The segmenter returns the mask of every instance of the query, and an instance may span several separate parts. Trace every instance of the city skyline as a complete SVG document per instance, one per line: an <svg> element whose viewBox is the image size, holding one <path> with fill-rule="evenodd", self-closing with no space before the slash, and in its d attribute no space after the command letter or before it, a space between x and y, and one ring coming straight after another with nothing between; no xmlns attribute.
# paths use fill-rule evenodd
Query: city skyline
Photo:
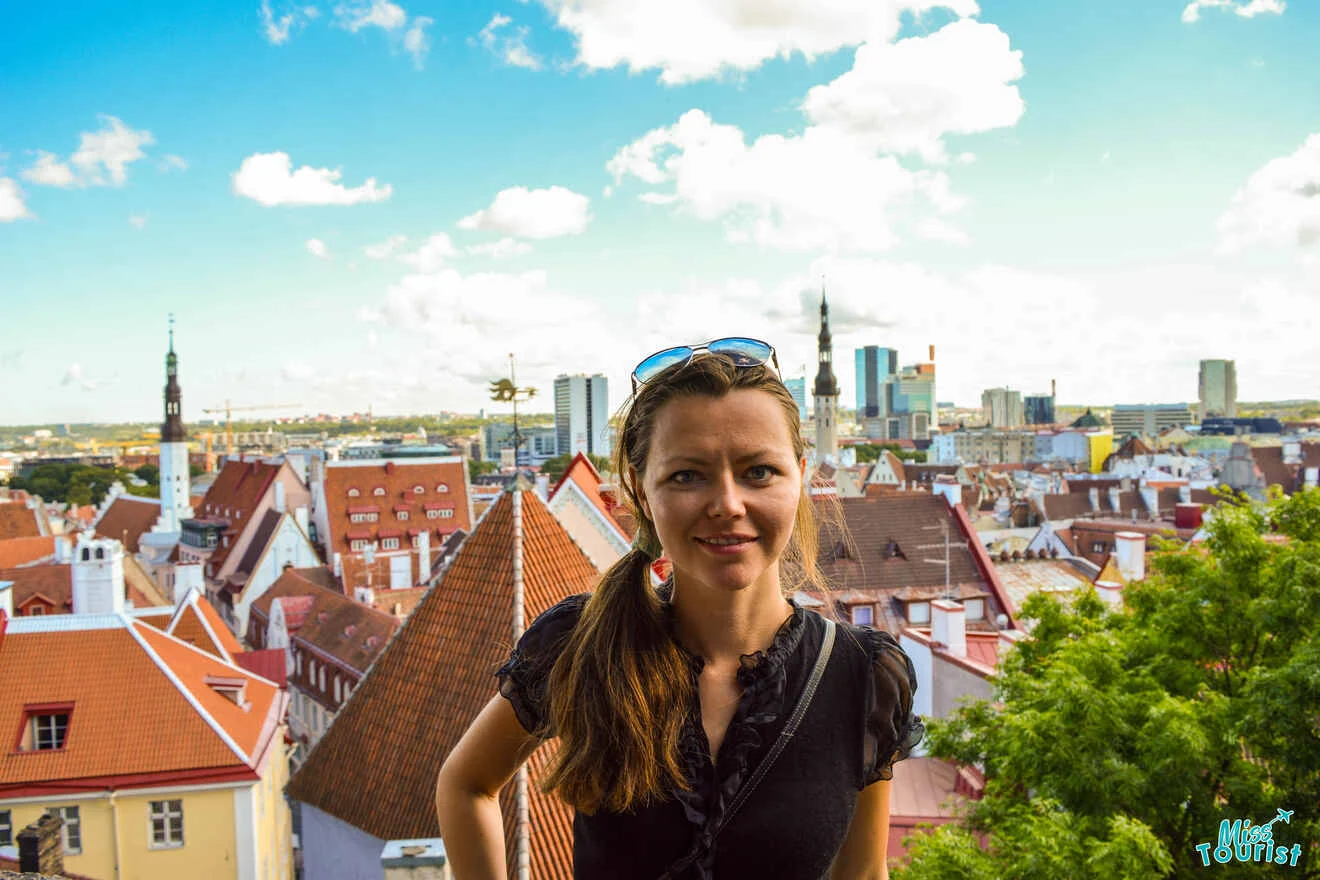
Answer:
<svg viewBox="0 0 1320 880"><path fill-rule="evenodd" d="M1320 316L1320 68L1310 56L1320 30L1320 9L1282 2L1166 3L1044 9L1023 0L842 0L827 10L787 9L781 22L747 22L717 6L676 9L657 0L476 4L460 9L375 0L333 6L263 2L219 10L149 3L118 10L87 3L25 9L0 36L7 116L0 126L0 302L9 332L0 337L0 421L16 424L159 420L169 313L174 311L184 421L199 422L203 408L300 401L302 413L499 412L486 390L517 354L518 381L548 396L559 373L606 375L612 413L625 399L630 368L655 349L727 335L754 335L775 344L786 378L813 374L821 279L828 292L841 403L856 399L851 352L868 344L895 349L906 364L937 348L938 398L973 407L988 387L1039 393L1057 379L1060 403L1196 402L1200 360L1234 360L1240 401L1317 397L1320 367L1304 357Z"/></svg>

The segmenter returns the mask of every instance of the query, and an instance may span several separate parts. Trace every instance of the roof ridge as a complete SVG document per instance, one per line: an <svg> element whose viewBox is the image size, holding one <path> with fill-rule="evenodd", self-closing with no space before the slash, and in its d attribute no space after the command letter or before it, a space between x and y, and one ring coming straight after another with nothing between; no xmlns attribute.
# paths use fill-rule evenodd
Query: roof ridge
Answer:
<svg viewBox="0 0 1320 880"><path fill-rule="evenodd" d="M169 665L149 643L142 632L138 632L133 624L138 623L125 615L121 615L130 633L157 666L207 724L246 766L251 766L252 760L238 745L228 732L205 708ZM222 661L167 633L151 628L153 632L170 639L178 644L183 645L217 662Z"/></svg>

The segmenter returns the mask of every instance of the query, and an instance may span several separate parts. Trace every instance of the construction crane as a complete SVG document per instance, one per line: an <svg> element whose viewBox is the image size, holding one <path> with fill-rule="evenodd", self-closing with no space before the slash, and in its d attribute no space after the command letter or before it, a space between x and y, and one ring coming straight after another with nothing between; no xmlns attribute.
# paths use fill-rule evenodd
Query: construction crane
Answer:
<svg viewBox="0 0 1320 880"><path fill-rule="evenodd" d="M290 408L301 407L302 403L244 406L233 406L230 400L226 400L224 406L220 407L203 409L202 412L208 414L218 414L223 413L225 417L226 455L233 456L233 437L231 417L232 412L239 411L239 412Z"/></svg>

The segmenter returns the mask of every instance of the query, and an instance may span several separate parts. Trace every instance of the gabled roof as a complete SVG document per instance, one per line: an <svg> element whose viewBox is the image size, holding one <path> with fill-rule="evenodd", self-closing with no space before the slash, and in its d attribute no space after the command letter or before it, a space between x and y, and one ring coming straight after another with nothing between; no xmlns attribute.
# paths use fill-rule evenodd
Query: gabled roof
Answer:
<svg viewBox="0 0 1320 880"><path fill-rule="evenodd" d="M13 605L16 613L32 599L47 600L41 604L51 606L54 613L69 613L72 607L72 584L71 564L49 564L6 569L0 569L0 581L13 581Z"/></svg>
<svg viewBox="0 0 1320 880"><path fill-rule="evenodd" d="M200 590L193 588L175 611L165 629L171 635L227 662L233 662L243 649L213 607L202 598Z"/></svg>
<svg viewBox="0 0 1320 880"><path fill-rule="evenodd" d="M6 502L0 500L0 539L40 536L49 532L42 529L39 511L41 504L29 509L24 501L12 499Z"/></svg>
<svg viewBox="0 0 1320 880"><path fill-rule="evenodd" d="M600 490L603 481L600 474L584 453L578 451L568 468L547 499L547 503L553 502L560 492L572 484L600 514L604 526L615 531L625 543L631 538L621 524L612 514L611 506L602 496Z"/></svg>
<svg viewBox="0 0 1320 880"><path fill-rule="evenodd" d="M365 672L378 657L399 625L398 619L340 594L316 585L299 575L296 570L286 569L280 577L252 606L249 626L263 626L269 621L271 606L275 599L302 599L291 607L297 609L301 622L285 619L292 635L361 674Z"/></svg>
<svg viewBox="0 0 1320 880"><path fill-rule="evenodd" d="M249 525L253 513L260 504L284 464L273 464L262 461L230 459L226 461L205 495L201 505L193 507L197 518L217 518L228 521L229 526L224 533L227 540L214 550L207 561L208 568L215 573L221 571L238 538Z"/></svg>
<svg viewBox="0 0 1320 880"><path fill-rule="evenodd" d="M1118 565L1116 554L1110 553L1101 569L1092 581L1092 583L1108 582L1123 585L1127 583L1127 579L1122 573Z"/></svg>
<svg viewBox="0 0 1320 880"><path fill-rule="evenodd" d="M57 536L30 536L0 540L0 569L29 565L54 555Z"/></svg>
<svg viewBox="0 0 1320 880"><path fill-rule="evenodd" d="M282 521L287 514L271 509L266 511L258 522L242 557L236 564L227 581L237 586L240 591L265 554Z"/></svg>
<svg viewBox="0 0 1320 880"><path fill-rule="evenodd" d="M434 806L434 775L469 724L496 692L495 672L513 647L513 492L504 492L460 549L438 583L417 606L290 783L287 793L380 839L423 838L438 835ZM564 597L592 589L601 574L534 493L521 489L522 551L526 624ZM530 761L529 806L533 818L531 876L555 880L571 878L571 820L568 811L554 808L539 790L546 756L538 755ZM512 785L501 794L506 820L506 841L512 834Z"/></svg>
<svg viewBox="0 0 1320 880"><path fill-rule="evenodd" d="M97 522L95 528L96 535L120 541L128 553L137 553L139 549L139 540L142 534L149 532L161 515L161 508L158 500L124 494L117 496Z"/></svg>
<svg viewBox="0 0 1320 880"><path fill-rule="evenodd" d="M1095 515L1096 511L1092 506L1089 493L1085 491L1078 492L1070 491L1069 493L1059 494L1050 493L1039 496L1045 519L1051 521L1064 520ZM1108 502L1103 497L1097 500L1102 507Z"/></svg>
<svg viewBox="0 0 1320 880"><path fill-rule="evenodd" d="M444 536L458 528L470 530L472 526L467 484L467 469L462 457L449 456L412 460L360 460L327 462L323 485L329 534L320 537L325 542L327 559L332 559L335 553L348 554L352 552L349 532L361 533L364 540L377 541L381 531L402 531L400 547L407 547L407 529L428 529L431 534L431 546L435 547ZM375 513L376 521L352 522L351 506L358 513ZM454 511L451 517L427 518L428 509L448 509ZM408 519L399 519L399 512L406 512Z"/></svg>
<svg viewBox="0 0 1320 880"><path fill-rule="evenodd" d="M200 781L252 778L280 725L285 702L273 685L124 614L11 620L0 650L0 730L14 737L24 724L25 705L71 704L67 738L64 749L33 753L0 750L0 798L139 785L159 785L169 779ZM246 707L240 707L209 685L207 677L243 681Z"/></svg>

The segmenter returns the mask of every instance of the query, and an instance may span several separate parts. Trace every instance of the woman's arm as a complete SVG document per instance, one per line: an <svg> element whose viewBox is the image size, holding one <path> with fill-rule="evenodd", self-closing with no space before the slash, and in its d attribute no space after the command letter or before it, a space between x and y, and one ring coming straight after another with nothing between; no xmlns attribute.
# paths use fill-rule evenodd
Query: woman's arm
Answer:
<svg viewBox="0 0 1320 880"><path fill-rule="evenodd" d="M843 844L831 866L830 880L889 880L886 862L890 812L890 780L881 780L868 785L860 792L852 820Z"/></svg>
<svg viewBox="0 0 1320 880"><path fill-rule="evenodd" d="M499 792L539 744L539 740L525 731L519 722L508 699L497 694L483 709L448 756L439 773L436 786L436 807L441 837L456 880L504 880L507 876L504 829L498 798Z"/></svg>

